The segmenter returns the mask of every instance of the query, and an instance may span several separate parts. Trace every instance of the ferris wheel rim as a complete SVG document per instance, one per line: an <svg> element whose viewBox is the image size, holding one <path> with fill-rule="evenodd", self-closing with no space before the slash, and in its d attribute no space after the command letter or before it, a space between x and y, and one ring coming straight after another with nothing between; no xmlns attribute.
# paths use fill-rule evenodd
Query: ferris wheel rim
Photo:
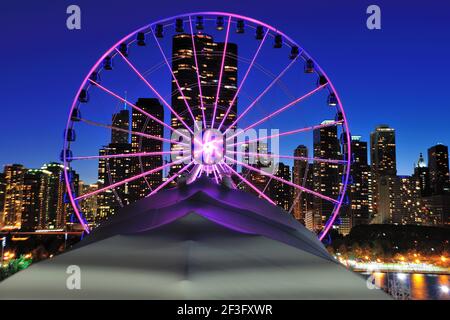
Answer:
<svg viewBox="0 0 450 320"><path fill-rule="evenodd" d="M90 231L89 227L84 221L83 217L80 212L76 201L72 192L69 178L70 164L67 158L66 150L70 150L70 141L67 140L68 130L73 124L71 117L72 113L79 103L78 98L82 90L90 86L89 79L92 73L98 70L104 59L111 55L111 53L117 54L117 47L122 43L126 42L137 33L150 29L157 24L165 23L180 18L189 18L197 16L228 16L231 24L231 18L245 20L257 25L260 25L275 33L282 35L291 44L283 43L290 46L297 46L301 51L301 57L305 60L304 56L313 61L315 66L314 72L319 75L325 77L329 90L335 94L337 101L337 109L342 113L344 131L346 139L346 165L344 177L339 193L339 199L318 238L322 240L333 225L341 209L348 185L350 173L350 167L352 159L351 146L351 138L347 118L339 94L328 76L322 68L310 54L305 51L303 47L298 45L296 41L280 30L262 21L246 16L229 12L213 11L201 11L181 14L158 20L139 28L123 37L102 55L92 67L82 82L72 102L67 122L64 137L63 152L62 161L63 159L64 175L67 192L74 212L83 228L88 234ZM134 42L134 39L128 43Z"/></svg>

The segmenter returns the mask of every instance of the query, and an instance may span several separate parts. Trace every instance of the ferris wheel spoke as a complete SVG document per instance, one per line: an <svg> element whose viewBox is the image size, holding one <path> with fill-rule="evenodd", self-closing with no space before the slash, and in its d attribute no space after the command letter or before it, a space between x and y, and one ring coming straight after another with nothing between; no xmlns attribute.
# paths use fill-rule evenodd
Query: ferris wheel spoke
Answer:
<svg viewBox="0 0 450 320"><path fill-rule="evenodd" d="M216 95L213 112L211 124L211 128L214 128L215 116L216 116L217 106L219 102L220 96L221 87L223 75L225 60L227 52L228 41L231 22L231 16L229 16L226 33L225 38L224 46L222 55L222 59L221 64L219 76L216 93Z"/></svg>
<svg viewBox="0 0 450 320"><path fill-rule="evenodd" d="M291 182L276 176L277 175L270 174L264 171L251 166L239 161L233 159L227 156L225 156L225 158L234 163L241 166L260 174L265 175L271 178L287 185L293 187L302 191L313 195L319 198L326 200L335 204L337 204L340 202L337 200L317 192Z"/></svg>
<svg viewBox="0 0 450 320"><path fill-rule="evenodd" d="M116 48L115 50L117 51L122 58L137 75L151 90L160 100L175 116L185 127L191 134L194 134L193 130L191 129L179 115L162 96L145 78L136 68L130 61L127 57L124 56L122 52Z"/></svg>
<svg viewBox="0 0 450 320"><path fill-rule="evenodd" d="M250 104L235 120L232 124L231 123L224 132L224 135L234 126L245 116L268 91L278 82L291 67L297 60L298 57L297 57L291 61L281 73L277 75L267 87L262 91L258 97L253 100Z"/></svg>
<svg viewBox="0 0 450 320"><path fill-rule="evenodd" d="M346 165L347 161L343 160L329 159L310 157L293 156L287 155L261 153L245 152L234 151L230 150L229 153L241 155L260 156L266 158L278 158L294 160L308 161L325 163L338 164Z"/></svg>
<svg viewBox="0 0 450 320"><path fill-rule="evenodd" d="M216 183L219 184L219 178L217 173L216 172L217 170L216 165L213 165L212 168L212 170Z"/></svg>
<svg viewBox="0 0 450 320"><path fill-rule="evenodd" d="M203 97L201 82L198 63L197 52L195 42L194 33L193 29L191 16L189 16L189 20L191 35L193 51L197 77L199 94L200 98L200 103L202 115L202 119L204 128L206 128L206 124L205 111Z"/></svg>
<svg viewBox="0 0 450 320"><path fill-rule="evenodd" d="M303 132L313 131L314 130L332 126L336 126L341 124L345 121L342 120L338 121L334 121L325 123L318 125L307 127L297 129L289 131L266 136L245 141L242 141L231 144L227 144L227 147L236 146L241 145L247 143L251 143L283 136L286 136Z"/></svg>
<svg viewBox="0 0 450 320"><path fill-rule="evenodd" d="M158 156L172 154L176 154L179 152L173 151L162 151L160 152L143 152L135 153L113 154L104 155L86 156L79 156L68 158L68 160L82 160L101 159L105 159L122 158L143 157Z"/></svg>
<svg viewBox="0 0 450 320"><path fill-rule="evenodd" d="M176 132L180 135L187 139L191 138L184 134L180 131L170 126L163 121L146 112L142 109L135 105L131 103L119 95L104 87L98 83L90 79L89 80L90 82L102 90L109 94L128 105L132 108L140 112L151 119L155 121L159 124L165 127L174 132ZM189 127L188 130L192 131Z"/></svg>
<svg viewBox="0 0 450 320"><path fill-rule="evenodd" d="M90 125L95 126L106 128L111 130L118 131L131 134L132 135L140 136L149 139L156 140L169 143L182 145L187 146L191 146L187 143L181 142L175 140L169 139L162 137L150 135L142 132L129 130L113 126L100 123L82 118L78 118L78 120L85 123Z"/></svg>
<svg viewBox="0 0 450 320"><path fill-rule="evenodd" d="M269 28L267 30L257 49L243 78L225 114L221 122L218 127L219 131L223 125L226 118L231 110L231 109L243 86L250 72L263 45L269 32Z"/></svg>
<svg viewBox="0 0 450 320"><path fill-rule="evenodd" d="M84 199L95 195L100 193L120 186L138 179L160 171L166 168L174 165L179 164L191 158L192 157L188 156L178 160L158 167L134 176L125 179L120 181L88 193L79 196L74 199L75 201Z"/></svg>
<svg viewBox="0 0 450 320"><path fill-rule="evenodd" d="M191 116L194 124L197 129L199 129L194 115L190 106L185 96L183 91L180 86L178 81L175 75L164 51L154 32L153 28L152 27L151 32L151 33L157 45L164 60L166 65L168 68L180 94L185 104L187 109Z"/></svg>
<svg viewBox="0 0 450 320"><path fill-rule="evenodd" d="M289 108L299 103L309 97L313 95L317 92L324 88L328 84L325 84L318 87L304 95L294 100L282 107L273 112L267 116L252 124L245 128L244 131L251 129L265 122L279 114L283 112ZM237 136L238 132L226 139L229 140Z"/></svg>
<svg viewBox="0 0 450 320"><path fill-rule="evenodd" d="M194 160L192 161L186 165L180 170L174 174L164 182L152 191L145 197L147 197L151 196L156 193L174 180L178 177L191 166L194 162Z"/></svg>
<svg viewBox="0 0 450 320"><path fill-rule="evenodd" d="M235 175L242 181L255 191L262 197L271 203L271 204L276 205L276 203L265 194L249 181L241 175L230 166L224 162L225 163L223 163L226 168Z"/></svg>

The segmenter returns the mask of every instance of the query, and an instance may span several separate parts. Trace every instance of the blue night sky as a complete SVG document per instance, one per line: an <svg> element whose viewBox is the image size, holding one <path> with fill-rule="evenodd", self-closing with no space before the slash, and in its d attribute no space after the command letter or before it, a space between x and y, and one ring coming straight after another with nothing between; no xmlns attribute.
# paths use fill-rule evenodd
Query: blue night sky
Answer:
<svg viewBox="0 0 450 320"><path fill-rule="evenodd" d="M186 12L205 11L227 11L253 17L277 27L297 41L320 63L332 80L343 101L353 135L360 135L368 142L370 130L379 124L386 123L397 130L398 174L410 174L420 151L426 153L427 148L439 142L450 145L450 132L448 125L450 110L448 89L450 69L450 3L441 0L409 1L322 0L318 1L286 0L198 1L139 1L135 0L119 1L18 1L1 2L0 25L2 42L0 76L2 119L0 130L0 164L21 163L30 168L39 167L45 162L57 160L62 144L62 134L71 102L84 76L99 57L117 40L135 29L158 19ZM66 7L71 4L80 5L82 12L82 30L70 31L65 27ZM366 28L366 7L371 4L380 5L382 12L382 30L371 31Z"/></svg>

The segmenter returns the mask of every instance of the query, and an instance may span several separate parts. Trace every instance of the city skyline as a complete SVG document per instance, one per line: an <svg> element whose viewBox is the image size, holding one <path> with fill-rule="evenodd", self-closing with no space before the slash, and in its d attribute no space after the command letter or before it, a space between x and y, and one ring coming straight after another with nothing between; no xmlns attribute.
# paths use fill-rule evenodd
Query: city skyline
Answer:
<svg viewBox="0 0 450 320"><path fill-rule="evenodd" d="M363 4L345 8L333 2L322 4L289 4L303 9L318 10L324 15L316 22L305 13L309 10L291 10L287 19L283 4L268 11L266 6L258 3L217 5L223 10L244 12L268 20L295 38L318 59L319 63L332 72L332 77L342 97L353 135L361 135L367 142L371 130L379 124L386 123L397 129L397 161L399 174L410 174L414 160L421 151L427 159L426 148L439 142L449 146L448 131L443 130L449 110L443 107L443 82L431 71L441 67L441 74L448 74L447 65L442 63L449 52L448 41L434 41L435 37L442 39L448 37L440 28L445 22L440 12L446 12L449 4L435 3L441 10L409 5L408 20L426 13L434 18L429 24L409 24L408 33L400 27L406 22L402 3L391 4L381 1L380 6L387 13L383 15L384 29L377 33L367 30L364 25L365 17ZM79 1L87 20L85 27L76 34L62 28L55 28L60 22L57 18L57 10L64 10L63 6L40 6L32 4L35 13L21 12L26 23L37 23L41 10L49 10L49 24L42 27L58 39L58 43L67 47L84 47L84 54L67 52L64 61L55 57L58 47L40 58L49 61L45 71L36 74L48 74L48 80L60 78L60 68L53 68L51 61L59 63L72 62L64 71L65 87L54 84L58 92L49 92L42 87L46 81L41 81L31 75L25 84L28 89L24 97L35 97L33 107L17 98L23 79L14 70L18 68L14 61L28 64L27 59L13 48L8 52L3 52L11 63L4 67L10 76L3 85L9 92L4 101L7 106L5 116L10 119L2 128L2 135L9 138L0 140L2 150L15 150L14 153L1 153L0 166L19 161L28 167L39 167L41 163L57 158L61 147L61 134L67 115L68 106L74 95L75 88L87 66L116 36L130 31L126 13L120 25L108 26L108 32L100 27L108 18L117 14L119 8L115 6L105 6L104 16L94 22L92 14L92 7L88 2ZM338 32L335 39L326 36L326 29L336 26L352 33L352 37L365 45L359 47L358 57L352 55L352 44ZM414 63L415 57L428 52L425 47L415 45L418 40L426 44L430 41L434 43L433 59L423 59L422 63ZM135 26L151 17L154 13L137 10L129 24ZM47 141L39 145L32 139L28 139L30 132L17 129L24 127L29 128L39 141ZM6 5L12 16L21 9L19 3ZM168 2L159 9L161 16L173 9ZM28 45L34 49L39 48L40 40L29 39ZM16 117L17 109L28 111L29 117ZM7 40L12 41L18 35L12 31L7 33ZM181 11L192 11L180 2L177 7ZM391 70L397 71L395 77L387 76ZM402 48L393 41L400 37ZM390 47L389 54L379 48ZM293 19L294 12L303 19ZM30 68L43 68L34 63ZM419 72L423 75L419 77L410 76ZM40 130L42 123L49 130ZM305 32L310 26L315 32ZM323 36L327 41L315 41ZM8 54L13 54L19 59L12 59ZM49 101L55 106L48 109ZM421 112L424 110L435 110L435 112ZM414 41L408 34L415 34ZM430 77L436 81L424 81ZM398 92L393 93L393 88L397 88ZM394 108L400 112L390 112ZM338 50L327 50L331 47Z"/></svg>

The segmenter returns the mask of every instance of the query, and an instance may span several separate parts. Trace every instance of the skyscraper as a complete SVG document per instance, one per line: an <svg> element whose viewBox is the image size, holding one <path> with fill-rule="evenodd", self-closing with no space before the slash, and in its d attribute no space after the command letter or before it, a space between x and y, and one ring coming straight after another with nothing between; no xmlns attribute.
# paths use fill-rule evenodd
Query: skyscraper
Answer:
<svg viewBox="0 0 450 320"><path fill-rule="evenodd" d="M418 161L414 168L414 176L413 176L419 183L420 189L420 193L421 197L425 197L431 195L430 180L429 173L429 169L426 165L422 153L420 153Z"/></svg>
<svg viewBox="0 0 450 320"><path fill-rule="evenodd" d="M45 227L45 220L47 208L48 186L50 180L51 172L41 169L31 169L25 172L24 179L23 202L23 209L21 217L21 230L26 231L33 231L39 228Z"/></svg>
<svg viewBox="0 0 450 320"><path fill-rule="evenodd" d="M286 211L290 210L292 203L293 192L292 187L286 184L276 180L272 179L270 186L270 190L271 198L278 206L282 208ZM282 162L279 162L277 172L274 174L278 177L287 181L291 181L291 172L290 167Z"/></svg>
<svg viewBox="0 0 450 320"><path fill-rule="evenodd" d="M131 176L132 161L131 157L106 157L110 155L128 154L132 152L132 148L129 142L130 116L128 109L123 109L112 115L112 126L122 130L111 130L111 142L99 150L99 155L105 157L99 159L98 170L98 187L100 188L108 186L116 182L126 179ZM105 219L116 212L119 208L130 203L129 194L129 182L113 189L110 189L97 195L97 216L99 220Z"/></svg>
<svg viewBox="0 0 450 320"><path fill-rule="evenodd" d="M308 194L305 193L296 188L295 188L293 196L293 212L295 219L303 223L304 223L305 216L307 208L307 204ZM306 186L307 177L308 171L308 161L306 160L295 159L294 161L292 174L293 178L293 183L302 186ZM299 145L294 151L294 156L299 157L308 158L308 151L307 147L303 145Z"/></svg>
<svg viewBox="0 0 450 320"><path fill-rule="evenodd" d="M155 188L162 183L162 170L140 179L138 179L130 183L130 201L133 202L142 198L149 194L151 190ZM132 115L132 132L139 132L162 138L164 133L164 129L162 125L133 108ZM160 152L164 149L162 141L142 137L141 135L132 134L131 139L131 149L132 153L150 152ZM132 158L132 174L135 175L154 169L161 166L163 162L163 158L160 154L159 156L135 157ZM164 122L164 112L163 107L157 99L147 98L139 98L136 105L143 110L158 119Z"/></svg>
<svg viewBox="0 0 450 320"><path fill-rule="evenodd" d="M5 200L6 182L4 173L1 173L0 171L0 225L1 225L3 217L3 212Z"/></svg>
<svg viewBox="0 0 450 320"><path fill-rule="evenodd" d="M354 157L350 172L354 182L349 186L348 190L350 205L349 209L350 211L352 226L363 224L367 224L370 222L369 209L369 172L367 142L361 140L361 136L351 136L351 149Z"/></svg>
<svg viewBox="0 0 450 320"><path fill-rule="evenodd" d="M338 197L340 184L339 169L338 165L334 163L320 162L315 162L313 165L313 185L314 191L335 199ZM336 126L330 126L317 129L315 129L313 133L314 144L314 158L335 159L340 159L340 148ZM315 222L320 221L320 225L315 226L316 230L321 229L329 218L335 205L331 202L318 197L314 197L314 216L311 220ZM321 123L326 124L328 120Z"/></svg>
<svg viewBox="0 0 450 320"><path fill-rule="evenodd" d="M130 125L129 120L130 122L129 116L130 118L129 111L126 109L122 109L124 110L121 110L117 113L113 115L112 122L112 126L122 130L111 130L111 143L116 144L125 144L129 142L129 133L128 133Z"/></svg>
<svg viewBox="0 0 450 320"><path fill-rule="evenodd" d="M80 204L83 214L87 221L90 225L95 225L97 221L98 203L98 195L94 195L92 196L87 198L83 200ZM98 184L81 184L80 187L81 194L83 194L96 191L98 188Z"/></svg>
<svg viewBox="0 0 450 320"><path fill-rule="evenodd" d="M386 125L380 125L370 134L371 156L372 199L372 211L374 215L372 222L379 223L392 222L393 217L398 215L399 208L396 204L396 197L395 192L399 190L396 166L396 155L395 130Z"/></svg>
<svg viewBox="0 0 450 320"><path fill-rule="evenodd" d="M26 170L23 165L17 164L13 164L11 165L7 165L4 167L5 185L6 185L5 192L5 197L3 211L2 224L3 226L19 228L21 221L21 215L23 207L23 199L24 177Z"/></svg>
<svg viewBox="0 0 450 320"><path fill-rule="evenodd" d="M201 107L203 102L205 116L208 126L211 125L217 93L218 81L220 77L221 66L224 43L216 43L211 35L197 33L194 35L195 47L197 55L198 72L201 80L201 88L202 98L199 89L193 48L191 34L177 34L173 38L172 69L185 98L187 103L191 108L194 116L197 121L202 118L202 112ZM237 45L233 43L228 43L221 83L220 93L217 105L217 111L215 117L214 126L217 128L224 116L237 90ZM188 111L184 100L178 89L176 82L172 80L172 106L185 122L192 127L192 118ZM236 117L237 107L237 98L233 104L231 111L224 122L225 127L229 126ZM173 128L182 128L183 126L173 113L170 118Z"/></svg>
<svg viewBox="0 0 450 320"><path fill-rule="evenodd" d="M450 192L449 171L449 166L448 147L442 144L438 144L428 149L428 164L430 175L430 182L432 193L437 195Z"/></svg>
<svg viewBox="0 0 450 320"><path fill-rule="evenodd" d="M41 169L49 172L46 201L46 209L45 218L41 219L41 223L46 225L41 226L51 229L59 229L64 228L66 224L69 206L64 200L64 195L66 191L66 187L64 177L64 167L61 163L51 162L50 163L44 164ZM78 175L74 172L72 172L75 193L78 194Z"/></svg>
<svg viewBox="0 0 450 320"><path fill-rule="evenodd" d="M420 202L421 192L420 181L413 176L399 176L400 191L398 195L399 199L400 207L400 217L394 218L394 222L401 224L420 224L423 220L420 214Z"/></svg>
<svg viewBox="0 0 450 320"><path fill-rule="evenodd" d="M103 158L99 159L98 179L99 188L105 187L117 182L121 181L129 177L131 173L131 157L112 157L110 158ZM100 220L108 217L116 212L121 207L129 204L129 183L126 183L113 189L110 189L97 195L98 207L97 215ZM123 154L131 153L131 144L127 143L112 143L103 147L99 152L100 156Z"/></svg>

